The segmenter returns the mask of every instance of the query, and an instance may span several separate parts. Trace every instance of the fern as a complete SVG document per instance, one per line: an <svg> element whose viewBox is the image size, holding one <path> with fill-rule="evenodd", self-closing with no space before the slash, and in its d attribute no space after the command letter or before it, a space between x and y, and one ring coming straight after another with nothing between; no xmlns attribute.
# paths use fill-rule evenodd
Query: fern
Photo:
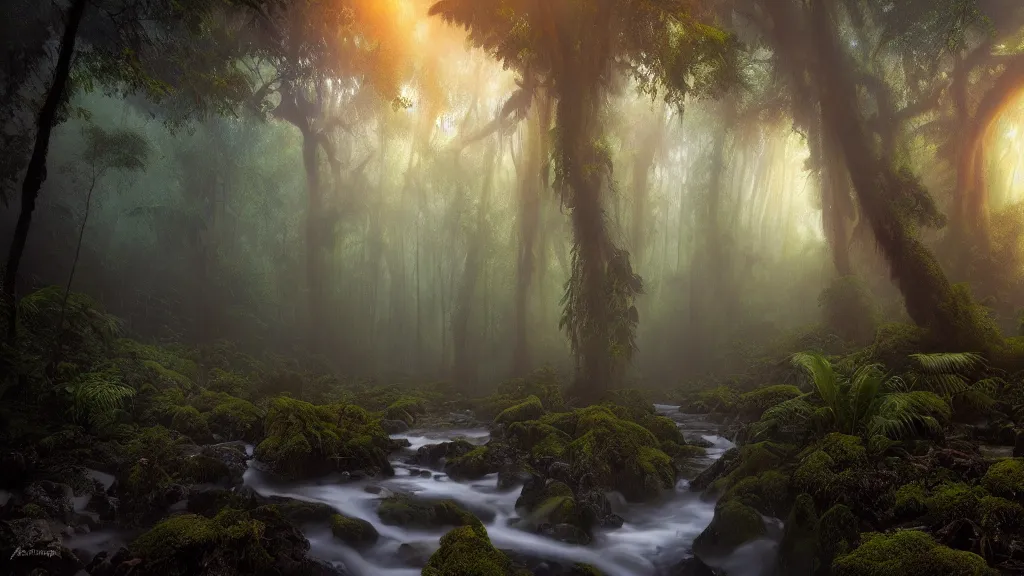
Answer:
<svg viewBox="0 0 1024 576"><path fill-rule="evenodd" d="M919 371L908 376L914 383L913 388L933 392L947 399L954 404L959 404L978 410L985 410L995 402L994 397L998 390L1005 382L1000 378L993 377L985 378L972 382L972 376L987 368L984 358L975 353L934 353L932 354L915 354L910 357L915 363Z"/></svg>
<svg viewBox="0 0 1024 576"><path fill-rule="evenodd" d="M960 373L973 370L984 365L984 360L980 355L972 353L935 353L931 354L914 354L910 356L926 374L943 374Z"/></svg>
<svg viewBox="0 0 1024 576"><path fill-rule="evenodd" d="M793 362L806 370L812 381L819 400L824 404L813 416L814 420L829 429L867 438L882 436L895 440L910 437L922 431L934 433L941 430L942 425L951 418L951 407L944 397L931 391L915 390L912 382L902 377L886 377L879 365L871 364L858 367L851 378L847 379L836 373L828 359L821 354L804 352L794 355ZM793 411L795 406L780 406L765 413L772 419L795 416L807 421L807 415ZM937 361L929 366L950 365Z"/></svg>
<svg viewBox="0 0 1024 576"><path fill-rule="evenodd" d="M133 389L121 384L114 370L91 373L84 375L64 388L70 403L68 411L74 422L95 425L112 420L115 416L136 393Z"/></svg>

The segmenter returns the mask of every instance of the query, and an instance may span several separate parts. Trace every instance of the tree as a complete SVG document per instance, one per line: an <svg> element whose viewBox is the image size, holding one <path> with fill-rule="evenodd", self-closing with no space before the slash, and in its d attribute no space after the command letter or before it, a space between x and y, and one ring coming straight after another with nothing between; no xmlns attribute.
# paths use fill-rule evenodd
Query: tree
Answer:
<svg viewBox="0 0 1024 576"><path fill-rule="evenodd" d="M943 346L967 351L989 351L999 339L995 326L973 302L965 287L952 287L932 252L918 238L917 229L921 222L942 219L930 196L906 164L900 165L873 147L861 109L858 105L855 77L850 57L839 43L836 17L830 2L816 0L808 10L787 1L766 3L765 7L773 22L779 58L788 62L795 82L806 73L812 84L797 89L808 91L820 107L825 136L836 138L853 183L859 206L889 267L893 280L902 293L908 314L917 324L930 330ZM805 56L809 54L815 55L810 62Z"/></svg>
<svg viewBox="0 0 1024 576"><path fill-rule="evenodd" d="M306 279L310 345L314 349L324 349L327 313L325 263L329 235L324 190L321 180L318 155L322 149L333 169L337 164L329 134L345 125L337 110L345 105L345 93L363 83L397 107L405 107L411 104L399 95L404 62L396 14L391 13L385 4L355 0L306 2L249 0L243 2L255 17L251 38L252 67L262 84L255 92L251 104L295 126L302 134L302 155L307 184L306 241Z"/></svg>
<svg viewBox="0 0 1024 576"><path fill-rule="evenodd" d="M8 325L8 338L13 340L16 332L16 300L15 289L17 274L39 192L46 177L46 161L52 129L57 119L58 109L64 97L69 78L79 30L88 0L75 0L68 10L57 63L54 69L52 82L45 101L39 113L36 125L36 136L32 154L22 186L21 205L17 224L4 271L2 289Z"/></svg>
<svg viewBox="0 0 1024 576"><path fill-rule="evenodd" d="M679 106L687 96L719 92L735 81L734 41L727 34L695 20L704 14L689 11L690 2L555 3L519 0L497 4L463 0L438 0L428 12L469 30L470 40L525 78L542 77L555 103L555 135L553 143L555 186L569 211L573 230L572 268L564 296L562 325L569 336L577 367L575 396L594 401L610 388L635 349L636 307L632 304L643 288L639 277L632 273L628 253L616 246L608 232L602 198L611 185L611 157L603 138L606 91L623 71L635 80L643 92L653 94L664 88L666 101Z"/></svg>
<svg viewBox="0 0 1024 576"><path fill-rule="evenodd" d="M61 303L56 330L57 337L50 367L54 368L60 360L65 315L67 304L81 251L83 239L92 203L93 193L97 185L110 171L136 172L145 167L150 151L149 142L141 135L131 130L121 130L107 131L95 125L90 125L84 130L85 148L81 161L87 168L88 185L83 213L74 256Z"/></svg>
<svg viewBox="0 0 1024 576"><path fill-rule="evenodd" d="M23 181L19 215L3 275L2 290L9 338L14 338L16 329L16 287L18 272L39 194L46 177L47 157L52 130L70 116L70 101L77 88L89 89L97 82L125 95L139 93L179 106L177 122L193 113L204 114L228 110L249 90L246 82L230 64L235 54L224 39L210 35L208 21L219 13L219 3L202 0L133 0L118 2L115 10L97 10L93 22L85 17L90 0L73 0L67 10L57 58L45 99L37 115L35 141ZM76 56L76 48L83 43L86 49Z"/></svg>

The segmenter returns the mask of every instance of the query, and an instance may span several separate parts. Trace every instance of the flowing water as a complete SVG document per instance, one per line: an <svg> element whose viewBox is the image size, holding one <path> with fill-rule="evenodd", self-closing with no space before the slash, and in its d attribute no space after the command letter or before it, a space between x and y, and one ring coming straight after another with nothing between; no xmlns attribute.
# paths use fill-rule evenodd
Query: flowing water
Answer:
<svg viewBox="0 0 1024 576"><path fill-rule="evenodd" d="M414 494L427 499L453 499L481 518L495 547L558 563L586 562L597 567L609 576L652 576L665 573L667 569L689 555L692 542L712 520L715 502L702 500L698 494L689 491L687 480L680 480L674 491L655 504L627 505L620 499L611 498L617 513L626 520L622 528L598 532L589 546L569 545L510 527L508 522L516 517L514 506L521 490L498 491L496 474L471 482L456 482L436 470L426 477L412 473L403 459L420 447L461 437L476 444L485 444L489 438L487 429L412 431L394 437L409 440L411 447L393 456L394 478L336 483L281 484L251 466L245 476L245 483L263 496L281 496L327 504L344 514L371 522L381 535L375 547L359 552L338 542L326 528L307 530L312 555L339 564L355 576L417 576L425 558L439 546L439 539L448 529L419 530L382 524L375 511L380 499L390 493ZM774 557L776 537L748 543L726 559L715 564L733 576L762 576ZM718 435L718 427L695 416L680 414L676 406L656 405L658 412L677 420L689 442L701 437L711 444L703 468L735 444Z"/></svg>

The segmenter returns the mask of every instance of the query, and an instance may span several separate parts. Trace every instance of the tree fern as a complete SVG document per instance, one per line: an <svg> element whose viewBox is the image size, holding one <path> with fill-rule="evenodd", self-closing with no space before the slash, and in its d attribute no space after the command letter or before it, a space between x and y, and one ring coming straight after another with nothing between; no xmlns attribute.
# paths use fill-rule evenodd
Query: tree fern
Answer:
<svg viewBox="0 0 1024 576"><path fill-rule="evenodd" d="M914 390L911 383L900 377L886 378L879 365L871 364L859 367L848 380L837 374L828 360L822 354L805 352L793 355L793 362L806 370L812 381L818 398L823 404L815 418L829 429L868 438L880 435L896 440L912 436L920 432L937 432L950 417L952 409L943 397L930 391ZM795 413L795 406L780 406L764 413L771 418L795 415L806 420L806 415Z"/></svg>

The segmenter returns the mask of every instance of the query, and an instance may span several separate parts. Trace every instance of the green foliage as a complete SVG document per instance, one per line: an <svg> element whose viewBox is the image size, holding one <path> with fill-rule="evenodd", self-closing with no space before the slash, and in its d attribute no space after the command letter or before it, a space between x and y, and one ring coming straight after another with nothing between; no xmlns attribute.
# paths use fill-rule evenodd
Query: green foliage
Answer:
<svg viewBox="0 0 1024 576"><path fill-rule="evenodd" d="M995 576L999 572L988 567L984 559L972 553L953 550L937 544L927 533L911 530L906 530L888 534L871 533L863 535L862 545L850 553L837 557L832 566L832 575L837 576L903 576L909 574L931 574L949 576Z"/></svg>
<svg viewBox="0 0 1024 576"><path fill-rule="evenodd" d="M897 379L886 380L877 365L860 366L848 381L835 372L827 358L817 353L798 353L792 358L795 364L805 369L810 376L817 396L824 406L824 420L831 429L868 438L877 435L898 439L929 431L938 431L950 417L950 408L944 400L932 392L907 390L904 383ZM807 415L795 409L797 405L789 405L793 418Z"/></svg>
<svg viewBox="0 0 1024 576"><path fill-rule="evenodd" d="M80 375L64 388L69 400L69 413L73 422L97 425L110 422L118 411L124 408L126 404L135 394L134 390L123 385L119 371L113 368L109 368L101 372L92 372Z"/></svg>
<svg viewBox="0 0 1024 576"><path fill-rule="evenodd" d="M185 406L175 409L171 421L171 428L191 438L194 442L201 443L207 440L212 436L206 420L200 412L191 406Z"/></svg>
<svg viewBox="0 0 1024 576"><path fill-rule="evenodd" d="M1000 378L995 377L977 378L973 377L986 369L984 358L977 354L969 353L933 353L931 354L915 354L910 357L917 369L908 376L912 387L932 391L946 398L955 405L962 405L981 410L987 409L993 405L996 392L1005 382Z"/></svg>
<svg viewBox="0 0 1024 576"><path fill-rule="evenodd" d="M775 385L762 387L740 395L738 402L738 407L741 412L748 417L757 419L761 418L765 411L779 404L802 396L802 392L797 387L789 385Z"/></svg>

